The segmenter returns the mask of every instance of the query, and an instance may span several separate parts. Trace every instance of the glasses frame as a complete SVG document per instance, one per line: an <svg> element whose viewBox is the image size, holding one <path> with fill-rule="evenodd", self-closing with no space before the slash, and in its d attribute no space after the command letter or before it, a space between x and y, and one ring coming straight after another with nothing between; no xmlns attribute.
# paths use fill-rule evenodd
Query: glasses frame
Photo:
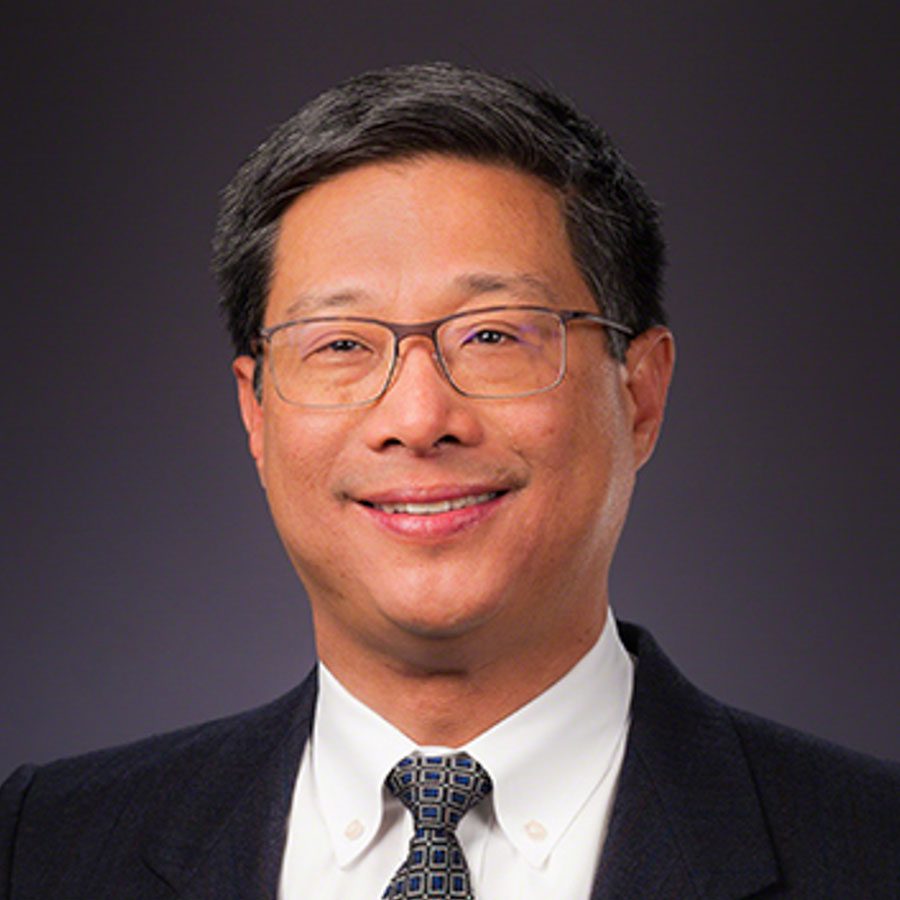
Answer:
<svg viewBox="0 0 900 900"><path fill-rule="evenodd" d="M268 368L278 395L285 403L302 408L317 409L347 409L367 406L378 402L391 387L399 358L401 341L411 337L424 337L430 340L434 351L433 356L442 375L457 393L470 399L501 400L531 396L553 390L562 382L567 370L567 345L568 325L572 322L587 322L597 324L631 337L635 332L627 326L598 314L582 310L562 310L536 305L515 306L499 305L463 310L440 318L418 323L395 323L372 317L358 316L315 316L293 319L260 329L251 346L251 351L259 368L266 346L270 346L272 337L279 332L298 325L321 322L354 322L372 324L386 328L393 336L392 356L382 388L371 398L350 403L319 404L298 402L285 397L279 385L270 353ZM438 330L447 323L466 316L510 311L538 312L552 315L559 320L562 337L562 347L559 372L555 380L548 386L513 394L486 394L469 392L456 384L448 368L438 341Z"/></svg>

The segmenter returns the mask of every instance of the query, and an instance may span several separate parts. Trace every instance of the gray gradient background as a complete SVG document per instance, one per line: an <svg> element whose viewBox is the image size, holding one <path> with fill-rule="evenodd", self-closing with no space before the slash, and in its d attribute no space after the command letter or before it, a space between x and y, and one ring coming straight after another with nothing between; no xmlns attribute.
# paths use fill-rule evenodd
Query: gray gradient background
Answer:
<svg viewBox="0 0 900 900"><path fill-rule="evenodd" d="M122 741L255 705L291 687L314 658L304 599L268 519L234 404L229 351L206 266L218 191L265 132L312 95L353 72L385 64L440 57L551 82L610 130L663 206L671 259L668 299L680 352L667 425L656 457L643 474L614 571L612 596L619 615L649 625L688 675L719 698L880 756L900 754L897 723L898 641L896 514L898 283L894 3L787 2L477 3L334 3L178 4L34 4L18 9L3 38L5 101L3 256L3 573L0 633L0 769Z"/></svg>

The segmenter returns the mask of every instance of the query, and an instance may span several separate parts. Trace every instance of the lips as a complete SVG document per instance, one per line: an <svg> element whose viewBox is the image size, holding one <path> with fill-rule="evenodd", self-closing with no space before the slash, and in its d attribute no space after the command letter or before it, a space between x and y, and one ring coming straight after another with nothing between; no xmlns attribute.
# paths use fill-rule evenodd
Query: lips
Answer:
<svg viewBox="0 0 900 900"><path fill-rule="evenodd" d="M493 517L509 495L510 488L482 484L477 485L418 488L409 487L355 498L358 508L379 528L401 540L431 544L452 539Z"/></svg>
<svg viewBox="0 0 900 900"><path fill-rule="evenodd" d="M378 503L366 501L360 501L366 505L385 513L393 515L399 514L423 516L431 516L467 508L491 501L506 492L499 490L495 490L449 499L438 500L429 502L425 501L390 502Z"/></svg>

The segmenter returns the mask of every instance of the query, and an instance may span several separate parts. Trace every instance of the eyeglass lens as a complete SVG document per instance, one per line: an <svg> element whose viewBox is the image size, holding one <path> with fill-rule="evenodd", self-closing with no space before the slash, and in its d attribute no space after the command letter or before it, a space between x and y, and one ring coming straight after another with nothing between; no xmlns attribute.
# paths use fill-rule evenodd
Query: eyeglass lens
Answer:
<svg viewBox="0 0 900 900"><path fill-rule="evenodd" d="M459 391L474 397L514 397L542 391L554 386L562 375L564 352L564 325L554 312L511 308L480 311L447 319L436 328L437 348L450 381ZM270 367L279 393L289 403L312 406L344 406L361 404L374 400L386 388L394 359L394 335L390 328L380 323L350 318L334 318L299 322L273 332L270 343Z"/></svg>

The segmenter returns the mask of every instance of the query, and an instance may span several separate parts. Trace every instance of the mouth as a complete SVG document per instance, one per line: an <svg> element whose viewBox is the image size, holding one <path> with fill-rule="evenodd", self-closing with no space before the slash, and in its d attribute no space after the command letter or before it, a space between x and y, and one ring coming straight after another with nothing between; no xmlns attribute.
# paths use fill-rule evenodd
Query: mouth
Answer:
<svg viewBox="0 0 900 900"><path fill-rule="evenodd" d="M434 516L484 504L496 499L507 492L503 490L495 490L448 499L420 502L385 502L381 503L365 500L360 501L363 505L389 515Z"/></svg>
<svg viewBox="0 0 900 900"><path fill-rule="evenodd" d="M451 540L493 518L506 500L512 489L506 487L484 486L464 486L424 489L407 488L381 494L355 498L357 505L376 526L394 538L431 545Z"/></svg>

